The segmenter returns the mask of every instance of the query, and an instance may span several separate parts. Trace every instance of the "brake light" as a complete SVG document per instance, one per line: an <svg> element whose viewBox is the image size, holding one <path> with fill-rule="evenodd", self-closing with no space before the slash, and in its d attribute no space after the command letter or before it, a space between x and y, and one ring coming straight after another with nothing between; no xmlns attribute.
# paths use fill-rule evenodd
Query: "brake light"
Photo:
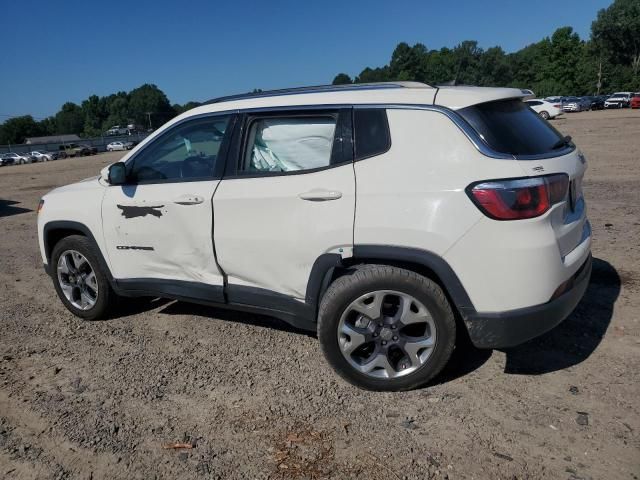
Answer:
<svg viewBox="0 0 640 480"><path fill-rule="evenodd" d="M37 214L39 214L43 208L44 206L44 199L40 199L37 209Z"/></svg>
<svg viewBox="0 0 640 480"><path fill-rule="evenodd" d="M555 174L544 176L515 179L510 179L486 181L470 185L467 189L467 193L471 199L482 212L489 217L498 220L515 220L533 218L542 215L554 205L562 201L566 198L569 183L568 174Z"/></svg>

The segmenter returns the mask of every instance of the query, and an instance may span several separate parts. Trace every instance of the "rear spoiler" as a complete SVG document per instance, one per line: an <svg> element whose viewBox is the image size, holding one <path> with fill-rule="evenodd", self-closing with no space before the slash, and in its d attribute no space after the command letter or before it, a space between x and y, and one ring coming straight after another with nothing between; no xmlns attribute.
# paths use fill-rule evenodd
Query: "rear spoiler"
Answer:
<svg viewBox="0 0 640 480"><path fill-rule="evenodd" d="M495 101L513 99L518 99L525 100L531 98L535 98L535 94L530 90L525 90L513 88L495 88L481 87L459 86L439 86L434 104L446 107L455 110L465 108L477 104Z"/></svg>

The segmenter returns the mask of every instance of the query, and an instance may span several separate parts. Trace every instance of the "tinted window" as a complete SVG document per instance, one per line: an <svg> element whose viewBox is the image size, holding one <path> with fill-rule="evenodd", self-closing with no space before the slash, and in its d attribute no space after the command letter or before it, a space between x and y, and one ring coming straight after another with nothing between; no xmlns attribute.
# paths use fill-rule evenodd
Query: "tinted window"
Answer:
<svg viewBox="0 0 640 480"><path fill-rule="evenodd" d="M128 165L128 180L134 183L140 183L162 181L177 181L191 179L212 177L217 157L230 117L226 116L221 116L188 121L173 128L156 139L135 157L132 164Z"/></svg>
<svg viewBox="0 0 640 480"><path fill-rule="evenodd" d="M538 101L527 101L526 103L530 106L537 106L542 105L542 102Z"/></svg>
<svg viewBox="0 0 640 480"><path fill-rule="evenodd" d="M488 102L458 110L459 114L471 125L490 147L497 152L518 155L532 155L549 153L562 137L556 130L519 100L506 100L504 101Z"/></svg>
<svg viewBox="0 0 640 480"><path fill-rule="evenodd" d="M356 160L384 153L389 149L391 143L387 118L386 110L382 109L354 109L354 116L355 148Z"/></svg>
<svg viewBox="0 0 640 480"><path fill-rule="evenodd" d="M247 144L243 164L240 168L246 172L286 172L315 169L329 166L331 162L332 149L336 130L336 117L332 115L273 117L256 119L250 125Z"/></svg>

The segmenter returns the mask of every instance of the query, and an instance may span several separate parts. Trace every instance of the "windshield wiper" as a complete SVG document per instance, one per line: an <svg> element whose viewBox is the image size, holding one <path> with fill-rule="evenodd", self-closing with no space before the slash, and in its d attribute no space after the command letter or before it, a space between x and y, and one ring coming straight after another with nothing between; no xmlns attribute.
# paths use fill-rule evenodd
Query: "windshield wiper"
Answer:
<svg viewBox="0 0 640 480"><path fill-rule="evenodd" d="M552 150L558 149L565 146L569 145L572 139L572 137L568 135L560 139L552 146Z"/></svg>

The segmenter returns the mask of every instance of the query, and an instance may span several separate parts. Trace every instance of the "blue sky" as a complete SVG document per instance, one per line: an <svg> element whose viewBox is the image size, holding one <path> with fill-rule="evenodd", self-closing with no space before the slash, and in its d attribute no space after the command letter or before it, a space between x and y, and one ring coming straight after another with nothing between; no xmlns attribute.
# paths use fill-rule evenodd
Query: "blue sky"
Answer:
<svg viewBox="0 0 640 480"><path fill-rule="evenodd" d="M268 0L223 1L185 0L180 1L114 0L106 2L65 0L6 0L2 6L2 52L0 59L0 123L10 115L32 114L36 118L54 114L65 101L80 102L91 94L105 95L121 90L127 91L146 82L158 85L175 104L260 88L265 89L329 83L339 71L355 76L366 66L380 66L387 63L397 42L421 42L429 48L451 47L463 40L474 39L484 48L500 45L509 53L551 34L558 27L570 25L584 38L588 37L591 24L598 10L609 5L611 0L542 0L523 2L518 0L390 1L290 1Z"/></svg>

